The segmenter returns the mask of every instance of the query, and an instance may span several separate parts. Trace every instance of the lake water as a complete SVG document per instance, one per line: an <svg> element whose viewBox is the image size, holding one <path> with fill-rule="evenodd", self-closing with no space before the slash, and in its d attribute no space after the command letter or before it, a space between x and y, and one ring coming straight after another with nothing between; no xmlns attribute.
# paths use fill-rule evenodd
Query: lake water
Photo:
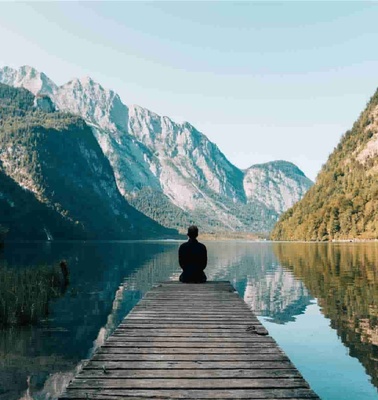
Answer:
<svg viewBox="0 0 378 400"><path fill-rule="evenodd" d="M229 280L252 309L322 400L357 400L378 399L378 243L319 244L225 241L221 242L207 242L209 262L206 272L209 280ZM14 328L0 331L0 400L44 400L57 398L81 366L112 332L122 319L156 282L166 280L177 280L180 272L177 263L178 242L52 242L7 244L0 252L0 263L13 268L21 268L26 265L55 264L66 258L71 272L70 285L63 296L51 302L49 317L36 327Z"/></svg>

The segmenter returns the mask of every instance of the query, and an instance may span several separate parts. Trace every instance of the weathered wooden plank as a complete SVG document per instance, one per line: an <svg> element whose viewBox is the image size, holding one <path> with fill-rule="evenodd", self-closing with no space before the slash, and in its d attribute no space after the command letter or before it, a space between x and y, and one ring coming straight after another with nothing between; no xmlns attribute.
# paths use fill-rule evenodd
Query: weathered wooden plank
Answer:
<svg viewBox="0 0 378 400"><path fill-rule="evenodd" d="M257 335L246 334L245 336L238 336L222 334L209 336L205 334L182 334L179 332L173 335L170 331L169 339L177 343L183 342L196 343L261 343L263 344L268 343L275 344L276 342L269 336L261 337ZM135 333L135 335L118 333L109 337L108 342L116 341L131 342L137 342L152 341L156 343L161 342L165 342L167 339L167 334L163 333L160 335L152 331L148 332L143 332L139 331L129 333Z"/></svg>
<svg viewBox="0 0 378 400"><path fill-rule="evenodd" d="M168 398L166 397L164 398L160 396L158 397L144 397L126 396L128 397L122 396L120 397L115 394L110 396L108 395L105 397L95 397L98 395L95 395L94 399L97 400L101 399L102 400L118 400L122 399L133 400L144 400L148 399L152 400L167 400ZM196 398L196 400L207 400L211 399L216 400L227 400L224 398L220 399L220 398L209 397L207 398ZM71 400L80 400L84 399L84 397L65 397L61 399L65 400L69 398ZM297 397L293 398L291 396L290 399L297 400L307 400L310 398ZM274 398L264 398L264 400L278 400L282 398L282 397L278 398L276 397ZM252 400L256 400L256 397L249 397L246 399ZM86 400L90 399L89 398L89 395L85 397ZM170 400L173 397L169 397ZM285 398L285 399L289 399L290 398Z"/></svg>
<svg viewBox="0 0 378 400"><path fill-rule="evenodd" d="M187 288L182 286L183 287L169 288L155 288L149 291L146 295L154 295L160 293L164 294L169 293L176 294L182 292L187 292L190 294L203 293L209 295L213 295L217 293L224 295L226 293L234 293L237 291L231 287L223 286L219 287L215 286L208 286L206 289L205 287L193 286Z"/></svg>
<svg viewBox="0 0 378 400"><path fill-rule="evenodd" d="M184 354L195 355L199 354L203 355L224 354L231 355L238 354L283 354L282 350L276 347L261 347L257 346L251 347L230 347L226 348L218 347L196 347L192 348L184 347L177 348L169 347L162 347L124 346L118 345L106 344L99 349L99 354L151 354L159 354L163 355L172 354Z"/></svg>
<svg viewBox="0 0 378 400"><path fill-rule="evenodd" d="M130 316L124 320L123 325L128 324L129 322L146 323L164 323L187 324L212 324L216 323L223 324L228 324L247 325L256 324L261 325L258 319L252 317L243 319L239 318L208 318L210 319L202 318L190 317L181 319L173 317L151 317L151 318L143 316Z"/></svg>
<svg viewBox="0 0 378 400"><path fill-rule="evenodd" d="M170 310L185 311L196 310L204 312L208 310L212 312L215 311L230 311L231 313L232 309L239 308L238 302L225 302L208 300L198 301L190 299L183 300L179 300L175 301L167 300L146 300L140 304L140 307L147 307L153 311L154 309L159 308L164 311L166 306ZM240 310L246 312L251 311L247 306L242 306Z"/></svg>
<svg viewBox="0 0 378 400"><path fill-rule="evenodd" d="M96 378L84 379L76 379L71 385L71 389L93 389L97 388L112 389L139 389L149 388L149 390L156 389L168 389L172 388L179 389L234 389L245 388L249 389L256 388L308 388L308 384L301 378L278 378L272 379L268 378L250 379L245 379L231 378L227 379L215 378L196 378L192 379L180 378L168 378L164 379L154 378L130 378L118 379Z"/></svg>
<svg viewBox="0 0 378 400"><path fill-rule="evenodd" d="M240 305L244 308L248 308L248 306L240 304L239 299L230 299L224 298L223 300L219 298L190 298L186 297L180 298L167 298L158 297L154 298L146 298L142 300L141 305L153 304L157 304L165 302L172 302L171 306L178 306L178 305L187 307L192 305L188 305L188 301L194 304L203 305L207 302L210 307L211 305L218 306L224 306L230 308L236 305Z"/></svg>
<svg viewBox="0 0 378 400"><path fill-rule="evenodd" d="M241 300L237 292L233 291L226 290L220 291L216 291L208 290L200 292L200 291L194 292L196 291L179 291L174 290L170 291L154 291L147 293L143 299L163 297L168 298L191 298L202 297L220 299L226 299L228 298L234 300Z"/></svg>
<svg viewBox="0 0 378 400"><path fill-rule="evenodd" d="M225 318L226 317L237 317L241 318L248 317L257 318L248 310L242 311L230 310L228 311L220 309L209 310L205 308L206 309L193 309L192 311L187 309L186 310L180 309L163 309L155 308L157 309L147 308L143 309L139 308L132 311L129 315L152 316L180 316L180 314L183 316L206 317L213 317L217 316Z"/></svg>
<svg viewBox="0 0 378 400"><path fill-rule="evenodd" d="M230 314L234 315L233 311L239 315L247 315L252 313L248 308L243 311L243 313L236 311L234 307L226 308L228 307L210 307L208 306L204 307L200 307L196 306L194 310L186 313L193 315L201 314L205 315L210 314L220 315L223 311L223 315L230 315ZM155 305L151 305L150 307L143 307L143 311L144 310L149 310L150 312L154 312L164 310L164 312L172 315L176 315L181 313L185 313L185 308L182 306ZM138 307L138 309L134 311L141 311L142 309Z"/></svg>
<svg viewBox="0 0 378 400"><path fill-rule="evenodd" d="M204 316L174 316L170 315L164 316L156 316L134 315L130 315L124 319L124 323L127 323L129 321L136 321L140 322L144 321L159 322L169 322L173 321L179 323L198 322L196 323L209 322L218 322L227 323L248 324L255 323L261 325L260 321L258 319L251 316L242 318L240 317L220 317L214 316L210 317Z"/></svg>
<svg viewBox="0 0 378 400"><path fill-rule="evenodd" d="M154 287L167 286L173 285L184 286L199 286L210 285L227 284L232 287L233 287L230 282L229 280L209 281L208 281L204 283L183 283L179 281L175 280L166 280L168 281L159 282L154 285Z"/></svg>
<svg viewBox="0 0 378 400"><path fill-rule="evenodd" d="M199 304L203 304L207 301L209 304L220 305L226 305L229 307L232 305L241 305L240 299L215 296L214 297L206 296L183 296L179 297L177 296L173 297L173 296L168 297L158 296L151 296L149 297L143 298L141 304L153 303L172 302L176 305L179 304L184 304L188 306L187 302L190 301Z"/></svg>
<svg viewBox="0 0 378 400"><path fill-rule="evenodd" d="M145 298L151 297L166 296L166 297L170 296L174 297L187 296L195 297L196 296L215 297L220 298L226 298L227 296L231 298L237 298L238 295L236 291L226 290L221 291L205 290L201 292L199 291L186 291L188 292L173 290L169 292L168 291L156 290L148 292L145 296Z"/></svg>
<svg viewBox="0 0 378 400"><path fill-rule="evenodd" d="M182 292L173 291L169 292L163 292L159 293L151 292L145 295L142 300L143 301L150 299L163 299L171 300L175 299L184 300L189 298L201 300L202 299L214 299L214 301L218 301L222 302L229 301L234 302L239 301L243 301L239 296L237 292L224 291L212 292L206 291L202 292Z"/></svg>
<svg viewBox="0 0 378 400"><path fill-rule="evenodd" d="M157 286L153 287L149 293L154 293L160 291L166 291L173 290L174 292L179 291L183 291L188 290L192 293L193 292L202 290L209 293L213 293L217 290L223 293L228 290L231 291L235 291L235 288L230 284L224 284L216 282L216 283L208 285L207 284L203 285L184 285L168 286L170 285L164 286ZM211 290L208 289L211 288Z"/></svg>
<svg viewBox="0 0 378 400"><path fill-rule="evenodd" d="M177 296L181 294L196 295L200 295L202 294L208 296L213 296L217 294L224 296L228 294L232 295L237 294L237 291L234 289L223 287L216 291L214 286L211 290L205 288L191 287L186 290L183 288L175 288L171 289L163 288L156 288L146 293L146 296L152 296L161 294L165 295L170 294Z"/></svg>
<svg viewBox="0 0 378 400"><path fill-rule="evenodd" d="M214 361L207 360L201 361L163 361L159 360L151 361L120 361L98 360L94 359L84 367L84 370L91 369L100 369L102 372L104 367L108 370L123 370L140 369L144 370L149 369L159 370L164 369L210 369L214 370L223 369L236 369L240 370L249 369L290 369L295 367L293 365L288 359L284 361L259 360L245 361L226 361L228 360Z"/></svg>
<svg viewBox="0 0 378 400"><path fill-rule="evenodd" d="M134 370L128 369L124 370L98 369L85 369L81 371L77 377L78 379L85 378L99 378L103 379L126 378L198 378L204 379L207 378L232 378L245 379L268 378L272 379L283 378L302 378L299 372L295 369L238 369L200 369L196 368L188 369L140 369Z"/></svg>
<svg viewBox="0 0 378 400"><path fill-rule="evenodd" d="M98 352L93 356L93 360L100 361L108 360L109 361L283 361L288 360L287 356L283 354L210 354L141 354L143 353L135 354L116 354L102 353Z"/></svg>
<svg viewBox="0 0 378 400"><path fill-rule="evenodd" d="M221 389L215 390L211 389L205 390L197 389L177 389L179 390L171 389L154 390L144 389L125 389L121 390L107 389L89 389L84 390L80 389L69 389L61 399L70 399L74 398L85 399L104 399L109 400L133 397L170 399L261 399L296 399L300 398L307 399L319 399L312 390L308 389L253 389Z"/></svg>
<svg viewBox="0 0 378 400"><path fill-rule="evenodd" d="M192 324L192 321L196 324L202 326L206 323L208 325L214 325L214 324L226 326L241 326L243 329L246 326L253 324L258 325L262 325L260 321L257 318L246 321L241 320L237 320L234 322L231 320L216 320L218 319L208 321L204 320L195 320L188 321L184 319L176 319L172 318L164 320L154 319L145 318L141 319L125 318L120 326L137 324L138 325L145 324L143 323L154 325L170 325L183 327L185 325Z"/></svg>
<svg viewBox="0 0 378 400"><path fill-rule="evenodd" d="M155 312L164 310L164 314L174 315L178 315L181 313L187 315L191 315L195 316L200 315L214 315L216 316L221 315L226 316L230 315L243 317L244 316L251 316L251 312L248 308L242 311L236 311L235 308L237 307L229 307L231 308L223 307L197 306L193 310L189 312L188 309L185 310L184 306L177 306L172 307L167 305L154 305L144 308L139 308L134 312L139 312L144 310L148 310L150 314L155 313L155 315L161 315ZM252 315L253 319L257 316Z"/></svg>
<svg viewBox="0 0 378 400"><path fill-rule="evenodd" d="M179 281L174 280L170 280L170 281L159 282L154 285L154 287L162 287L174 285L179 286L183 286L183 287L187 286L200 287L210 285L218 286L224 284L222 285L227 285L233 288L229 280L209 281L208 281L204 283L183 283Z"/></svg>
<svg viewBox="0 0 378 400"><path fill-rule="evenodd" d="M208 281L204 283L199 283L201 284L196 283L192 284L173 281L162 282L154 285L153 290L162 288L169 289L186 289L195 290L206 289L212 287L219 290L223 287L235 290L233 286L231 285L230 281Z"/></svg>
<svg viewBox="0 0 378 400"><path fill-rule="evenodd" d="M165 288L158 288L154 289L146 294L146 296L161 295L172 295L176 296L185 295L191 296L200 295L213 296L217 294L224 296L227 294L233 294L231 295L238 294L236 290L225 287L218 288L214 287L209 287L200 289L200 288L191 287L186 289L184 288L170 288L172 289Z"/></svg>
<svg viewBox="0 0 378 400"><path fill-rule="evenodd" d="M203 298L201 297L208 298L213 298L219 300L223 300L228 298L231 300L241 300L237 292L233 291L226 290L222 291L215 291L209 290L200 292L188 291L177 291L171 290L173 291L159 291L155 292L155 291L147 293L143 299L143 300L151 298L157 298L162 297L171 299L176 298Z"/></svg>
<svg viewBox="0 0 378 400"><path fill-rule="evenodd" d="M206 299L210 299L224 301L242 301L236 292L230 293L228 292L224 293L220 292L216 293L211 293L207 292L201 293L179 293L175 292L169 293L157 293L149 293L144 296L143 301L151 299L164 299L169 301L173 301L177 299L181 300L190 299L199 299L197 300Z"/></svg>
<svg viewBox="0 0 378 400"><path fill-rule="evenodd" d="M177 301L171 304L167 304L168 301L151 300L147 300L140 305L142 306L147 306L152 310L157 308L171 310L178 310L176 311L187 309L190 307L189 309L196 309L206 311L213 311L218 310L231 311L236 308L239 308L238 302L231 303L210 301L197 301L191 300L181 301ZM245 311L249 310L248 306L243 306L241 309Z"/></svg>
<svg viewBox="0 0 378 400"><path fill-rule="evenodd" d="M216 284L212 285L206 285L208 284L202 285L183 285L169 286L153 287L151 291L148 293L154 293L160 291L167 291L172 290L176 292L176 291L180 291L189 290L192 294L192 292L199 291L201 290L209 293L213 293L217 290L223 293L228 290L232 292L233 291L235 291L234 287L230 284L229 285L225 284L223 285L220 283L216 282ZM210 291L209 288L213 288Z"/></svg>
<svg viewBox="0 0 378 400"><path fill-rule="evenodd" d="M169 309L173 312L179 313L180 312L184 313L197 314L195 313L202 314L207 314L205 313L214 314L212 313L220 314L224 313L227 314L232 314L231 310L227 310L223 307L220 309L215 309L211 311L206 307L198 309L194 308L191 308L187 306L184 308L178 309L178 307L174 307L174 304L166 304ZM138 303L131 312L153 313L157 314L162 313L166 313L166 310L158 307L153 308L153 305L147 306L149 305L143 305L143 303ZM238 308L233 310L235 314L248 315L252 315L251 311L248 307L246 308Z"/></svg>
<svg viewBox="0 0 378 400"><path fill-rule="evenodd" d="M202 328L182 329L183 330L178 329L164 328L154 330L154 329L129 328L125 327L114 332L113 336L125 336L123 337L141 336L145 335L149 336L153 334L157 336L171 335L171 337L203 337L204 335L210 338L215 337L219 338L226 337L230 338L233 337L236 339L249 338L258 338L259 336L252 331L243 329L244 330L237 330L223 329L221 330L213 329L206 335L207 330Z"/></svg>
<svg viewBox="0 0 378 400"><path fill-rule="evenodd" d="M161 305L155 302L149 306L142 304L132 310L131 314L142 314L163 315L167 314L174 315L182 313L182 314L195 315L211 315L234 316L255 316L251 312L249 308L240 309L238 306L235 310L235 307L226 307L215 305L212 308L211 304L205 304L206 302L199 307L189 308L187 304L184 308L184 306L180 304L165 304L164 308L161 307Z"/></svg>
<svg viewBox="0 0 378 400"><path fill-rule="evenodd" d="M199 317L234 317L244 318L245 317L251 317L251 313L248 309L245 312L231 311L213 310L215 311L201 310L195 310L191 311L185 310L162 310L158 308L154 311L151 309L145 308L147 309L134 309L129 315L154 316L158 317L163 316L180 316L184 317L188 316Z"/></svg>
<svg viewBox="0 0 378 400"><path fill-rule="evenodd" d="M216 313L203 312L205 313L188 313L172 312L166 311L164 314L160 313L151 313L133 312L128 315L125 319L136 318L151 318L158 319L156 318L165 319L184 319L188 318L197 319L220 319L233 320L237 319L241 320L245 319L249 319L258 320L255 316L250 313L239 314L225 313L222 314L221 312Z"/></svg>
<svg viewBox="0 0 378 400"><path fill-rule="evenodd" d="M187 339L184 341L178 341L174 339L171 341L154 340L153 338L140 340L136 341L129 338L122 338L125 340L118 339L114 337L109 338L104 346L133 347L140 347L169 348L174 348L178 349L183 348L222 348L246 348L246 349L258 347L276 347L274 342L272 340L264 342L255 340L256 341L246 341L244 340L240 341L230 340L226 341L220 340L203 340L191 341ZM163 339L167 338L160 338Z"/></svg>
<svg viewBox="0 0 378 400"><path fill-rule="evenodd" d="M261 336L256 335L251 331L245 329L238 331L226 329L213 329L210 331L205 328L201 328L179 329L175 328L169 329L165 328L161 329L154 328L134 329L130 327L126 327L121 329L117 329L112 336L119 336L130 337L137 336L144 337L142 336L167 337L167 336L172 337L211 338L221 338L250 339L254 339L258 340Z"/></svg>
<svg viewBox="0 0 378 400"><path fill-rule="evenodd" d="M122 330L123 329L133 328L134 329L143 329L147 328L156 329L164 329L162 328L170 329L179 327L185 329L197 328L198 329L204 328L205 324L195 323L190 324L190 323L158 323L148 322L144 323L140 323L130 321L130 323L124 323L120 325L118 329ZM247 332L248 327L251 326L258 326L258 323L252 324L218 324L210 323L206 325L206 329L213 330L218 330L220 329L236 331L242 331Z"/></svg>
<svg viewBox="0 0 378 400"><path fill-rule="evenodd" d="M240 314L247 314L252 312L248 307L242 308L234 306L221 306L217 305L213 306L210 304L204 304L193 306L193 308L189 308L188 305L168 304L167 303L161 304L155 302L150 305L141 304L135 311L146 310L152 312L160 311L164 310L164 312L177 313L183 312L192 313L201 313L205 314L210 313L216 313L218 314L222 312L226 315L232 313L233 311Z"/></svg>

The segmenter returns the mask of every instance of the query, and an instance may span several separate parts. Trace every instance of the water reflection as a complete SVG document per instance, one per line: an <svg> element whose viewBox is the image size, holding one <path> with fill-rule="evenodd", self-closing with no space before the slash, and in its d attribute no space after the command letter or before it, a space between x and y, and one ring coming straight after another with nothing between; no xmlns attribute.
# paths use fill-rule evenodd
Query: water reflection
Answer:
<svg viewBox="0 0 378 400"><path fill-rule="evenodd" d="M213 243L208 243L209 253L216 255L209 268L208 275L210 279L217 280L221 279L230 280L240 295L255 313L268 317L277 324L295 320L295 316L303 313L311 298L303 283L295 278L291 272L280 267L274 254L270 243L224 242L220 245Z"/></svg>
<svg viewBox="0 0 378 400"><path fill-rule="evenodd" d="M52 303L49 318L36 327L20 329L16 328L0 331L0 398L10 400L23 398L44 399L54 399L58 397L81 366L82 361L89 357L98 346L142 296L143 292L130 279L130 286L121 286L126 277L134 277L137 270L146 270L150 266L157 271L161 268L156 263L156 257L168 250L167 245L152 243L142 248L138 243L93 243L53 243L47 246L43 243L27 243L10 245L4 250L2 263L10 267L29 265L33 262L37 264L56 264L63 258L67 260L70 270L70 285L65 295Z"/></svg>
<svg viewBox="0 0 378 400"><path fill-rule="evenodd" d="M312 296L317 298L323 314L331 320L331 327L335 329L343 343L349 348L350 356L358 358L372 379L373 384L378 388L378 248L378 244L374 243L352 244L298 244L294 247L287 243L277 243L273 245L274 252L282 265L290 269L298 279L302 279Z"/></svg>
<svg viewBox="0 0 378 400"><path fill-rule="evenodd" d="M50 317L37 327L0 331L0 400L32 399L39 400L56 399L83 364L113 331L123 318L156 282L178 278L180 272L177 263L178 242L116 242L60 243L52 242L47 245L43 243L31 244L25 243L7 247L1 257L3 262L10 266L46 263L57 263L62 259L66 259L70 268L70 285L67 293L52 304ZM374 357L377 341L376 306L377 302L376 273L377 248L367 251L340 246L278 244L225 241L227 242L208 242L209 263L206 273L210 280L230 280L244 299L256 313L268 318L271 323L298 331L297 321L301 315L306 322L308 306L314 303L313 297L318 297L324 313L329 317L344 343L348 344L352 356L357 356L364 364L371 376L377 377ZM299 339L306 342L306 336Z"/></svg>

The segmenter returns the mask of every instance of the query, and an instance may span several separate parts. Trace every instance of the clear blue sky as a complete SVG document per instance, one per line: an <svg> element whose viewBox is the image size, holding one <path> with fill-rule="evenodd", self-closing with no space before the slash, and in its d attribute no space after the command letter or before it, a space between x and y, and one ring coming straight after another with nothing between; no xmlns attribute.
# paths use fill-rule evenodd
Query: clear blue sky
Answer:
<svg viewBox="0 0 378 400"><path fill-rule="evenodd" d="M0 66L30 65L45 73L59 85L74 77L89 76L119 93L125 104L138 104L180 122L189 121L212 140L237 167L245 168L253 164L282 158L296 163L312 180L344 132L350 128L378 86L378 3L358 2L161 2L107 2L19 3L0 3Z"/></svg>

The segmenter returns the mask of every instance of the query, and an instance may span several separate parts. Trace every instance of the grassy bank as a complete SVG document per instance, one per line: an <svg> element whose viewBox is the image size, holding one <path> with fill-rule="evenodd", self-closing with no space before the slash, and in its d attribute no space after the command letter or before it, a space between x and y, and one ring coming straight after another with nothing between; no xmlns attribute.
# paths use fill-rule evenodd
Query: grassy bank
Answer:
<svg viewBox="0 0 378 400"><path fill-rule="evenodd" d="M17 269L0 266L0 327L12 325L23 325L32 324L37 322L48 315L48 306L50 300L60 296L63 283L62 275L58 267L45 266Z"/></svg>

